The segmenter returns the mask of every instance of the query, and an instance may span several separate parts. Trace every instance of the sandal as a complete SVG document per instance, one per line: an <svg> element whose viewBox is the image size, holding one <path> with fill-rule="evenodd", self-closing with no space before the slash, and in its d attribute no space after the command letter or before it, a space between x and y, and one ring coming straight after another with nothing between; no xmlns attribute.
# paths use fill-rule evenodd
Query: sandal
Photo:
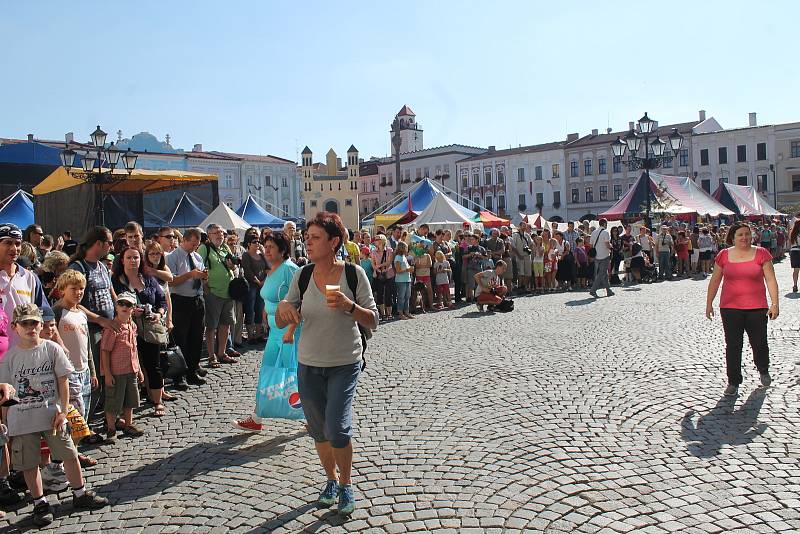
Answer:
<svg viewBox="0 0 800 534"><path fill-rule="evenodd" d="M154 405L154 409L153 414L154 417L163 417L165 414L165 408L163 404L159 403Z"/></svg>
<svg viewBox="0 0 800 534"><path fill-rule="evenodd" d="M208 364L207 367L213 369L220 368L220 364L217 358L209 358Z"/></svg>
<svg viewBox="0 0 800 534"><path fill-rule="evenodd" d="M239 358L243 355L242 354L234 349L231 349L226 351L226 356L234 358Z"/></svg>
<svg viewBox="0 0 800 534"><path fill-rule="evenodd" d="M134 438L142 436L144 432L132 424L123 428L121 432L126 436Z"/></svg>
<svg viewBox="0 0 800 534"><path fill-rule="evenodd" d="M162 393L162 401L171 402L176 401L180 398L179 397L175 395L171 395L165 391L163 392Z"/></svg>
<svg viewBox="0 0 800 534"><path fill-rule="evenodd" d="M78 457L80 464L82 468L87 468L96 466L99 462L97 460L88 456L79 453Z"/></svg>
<svg viewBox="0 0 800 534"><path fill-rule="evenodd" d="M228 364L232 364L237 363L237 360L233 358L227 354L226 354L218 358L220 363Z"/></svg>

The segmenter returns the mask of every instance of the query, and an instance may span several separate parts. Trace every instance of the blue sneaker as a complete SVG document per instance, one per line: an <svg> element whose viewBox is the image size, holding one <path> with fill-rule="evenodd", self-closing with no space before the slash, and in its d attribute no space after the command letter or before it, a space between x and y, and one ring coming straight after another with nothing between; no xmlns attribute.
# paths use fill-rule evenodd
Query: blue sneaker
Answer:
<svg viewBox="0 0 800 534"><path fill-rule="evenodd" d="M337 494L339 491L339 486L336 480L328 480L323 490L318 499L318 503L323 506L328 507L332 505L335 502Z"/></svg>
<svg viewBox="0 0 800 534"><path fill-rule="evenodd" d="M351 485L343 485L339 487L339 494L338 513L344 516L348 516L352 514L355 508L354 490Z"/></svg>

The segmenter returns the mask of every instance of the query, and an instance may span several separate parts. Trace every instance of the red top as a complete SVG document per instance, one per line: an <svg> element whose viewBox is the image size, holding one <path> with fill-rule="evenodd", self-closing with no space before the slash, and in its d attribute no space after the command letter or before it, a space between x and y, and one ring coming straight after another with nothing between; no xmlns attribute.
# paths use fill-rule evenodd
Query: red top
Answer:
<svg viewBox="0 0 800 534"><path fill-rule="evenodd" d="M109 328L104 328L99 349L110 352L110 371L112 375L120 375L134 373L138 373L140 369L137 352L137 346L136 335L137 331L136 326L133 322L128 323L123 323L119 333Z"/></svg>
<svg viewBox="0 0 800 534"><path fill-rule="evenodd" d="M715 262L722 269L723 277L723 282L720 300L720 308L746 309L768 309L763 271L763 264L773 259L766 249L757 246L754 260L742 262L729 262L728 257L728 249L721 250L716 257Z"/></svg>

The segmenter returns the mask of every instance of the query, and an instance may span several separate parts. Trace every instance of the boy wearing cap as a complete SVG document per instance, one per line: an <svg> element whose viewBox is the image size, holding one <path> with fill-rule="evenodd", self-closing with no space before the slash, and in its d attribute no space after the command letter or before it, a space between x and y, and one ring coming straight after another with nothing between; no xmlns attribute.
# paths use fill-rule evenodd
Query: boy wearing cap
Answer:
<svg viewBox="0 0 800 534"><path fill-rule="evenodd" d="M132 410L139 405L139 396L138 385L144 381L144 376L139 365L136 336L137 331L136 326L131 320L133 309L137 302L136 296L129 292L123 292L117 296L116 309L116 319L120 324L118 332L109 327L103 330L100 346L101 354L101 373L105 381L105 412L107 423L106 443L115 441L117 415L123 412L124 427L120 429L122 433L130 437L139 437L144 433L132 424Z"/></svg>
<svg viewBox="0 0 800 534"><path fill-rule="evenodd" d="M17 345L8 350L0 366L0 382L8 382L17 389L20 404L2 409L11 439L12 464L23 471L25 480L34 502L33 521L37 526L45 526L53 521L52 509L43 494L42 480L39 468L41 439L45 439L53 454L62 459L67 479L73 490L73 508L78 509L97 509L107 505L108 501L85 488L77 452L66 426L66 411L68 403L68 377L73 370L73 366L60 346L51 341L41 339L42 315L36 304L26 303L14 308L12 324L20 339Z"/></svg>

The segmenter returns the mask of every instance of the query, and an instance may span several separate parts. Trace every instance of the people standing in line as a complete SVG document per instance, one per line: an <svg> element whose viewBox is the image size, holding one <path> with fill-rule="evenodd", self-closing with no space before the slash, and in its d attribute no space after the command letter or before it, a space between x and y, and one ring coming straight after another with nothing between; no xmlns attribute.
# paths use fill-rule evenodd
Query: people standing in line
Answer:
<svg viewBox="0 0 800 534"><path fill-rule="evenodd" d="M595 248L596 254L594 258L594 280L589 293L593 298L598 298L597 289L605 288L609 297L615 295L611 289L608 276L609 266L609 261L611 254L611 241L610 236L607 230L607 221L604 217L599 220L599 226L592 233L590 237L591 246Z"/></svg>
<svg viewBox="0 0 800 534"><path fill-rule="evenodd" d="M290 243L283 233L276 232L266 238L263 244L266 262L270 268L262 285L258 286L264 307L261 312L269 326L269 335L263 351L260 374L257 384L261 384L261 375L271 366L287 367L288 358L292 355L291 351L282 352L283 346L294 344L296 337L300 335L299 325L293 324L283 327L277 325L275 315L279 304L287 294L295 273L299 269L290 258ZM254 432L260 432L263 428L263 420L255 413L244 419L235 421L234 426L239 429Z"/></svg>
<svg viewBox="0 0 800 534"><path fill-rule="evenodd" d="M753 235L750 225L745 222L734 222L728 231L727 240L728 247L717 254L713 273L708 286L706 301L706 316L710 321L714 314L713 304L721 283L722 289L719 306L725 335L728 385L723 393L727 396L735 396L743 379L741 368L742 362L743 336L746 331L751 346L755 365L759 373L761 386L769 386L771 382L769 371L769 349L767 339L767 318L774 320L779 316L778 287L769 251L762 247L753 245ZM767 306L765 283L770 296L771 306Z"/></svg>
<svg viewBox="0 0 800 534"><path fill-rule="evenodd" d="M303 331L297 344L299 393L308 424L309 433L314 440L319 459L328 480L317 502L324 506L331 506L338 499L338 512L343 515L351 515L355 507L355 496L351 481L353 459L352 428L352 404L362 366L362 339L359 327L374 330L378 324L378 311L365 272L358 266L354 266L357 277L357 288L355 296L349 288L344 264L334 260L337 251L343 244L346 231L339 216L332 213L322 212L307 223L307 247L309 258L315 265L305 296L300 294L298 270L294 276L288 293L277 309L276 324L279 329L303 321ZM339 286L339 291L334 290L329 286Z"/></svg>
<svg viewBox="0 0 800 534"><path fill-rule="evenodd" d="M126 243L128 247L143 250L144 246L143 239L144 241L144 235L142 227L140 224L134 221L129 221L124 227L125 237Z"/></svg>
<svg viewBox="0 0 800 534"><path fill-rule="evenodd" d="M532 271L532 253L533 241L531 237L528 224L521 221L518 231L513 234L512 239L512 253L517 266L518 290L524 294L532 289L531 283ZM469 282L470 277L474 278L476 272L467 273L467 284Z"/></svg>
<svg viewBox="0 0 800 534"><path fill-rule="evenodd" d="M394 281L396 288L395 290L397 298L397 311L400 319L414 319L414 316L410 314L411 278L411 274L415 268L409 262L407 258L408 252L408 246L404 241L399 241L393 255Z"/></svg>
<svg viewBox="0 0 800 534"><path fill-rule="evenodd" d="M244 277L248 283L248 293L247 298L243 304L244 318L244 324L249 344L258 343L267 340L262 319L264 308L264 302L260 294L269 267L264 255L264 250L257 236L245 236L244 243L245 252L242 254L241 265ZM272 236L279 235L286 241L285 234L276 233Z"/></svg>
<svg viewBox="0 0 800 534"><path fill-rule="evenodd" d="M177 248L179 243L177 230L170 227L161 227L156 234L156 240L161 246L165 255L170 253Z"/></svg>
<svg viewBox="0 0 800 534"><path fill-rule="evenodd" d="M380 234L375 236L375 242L376 248L372 251L371 256L374 272L374 277L373 281L378 310L380 311L380 317L385 320L391 319L393 315L393 311L392 303L396 297L394 280L395 274L392 263L393 259L393 251L387 244L387 239L385 235Z"/></svg>
<svg viewBox="0 0 800 534"><path fill-rule="evenodd" d="M203 283L207 278L207 272L204 268L203 259L197 251L201 236L200 229L190 228L185 233L179 247L167 256L167 263L174 276L170 285L170 289L173 306L173 320L174 326L172 334L176 344L180 347L187 365L187 374L174 380L173 384L179 389L184 390L188 389L188 384L199 386L204 384L207 371L199 366L202 348L205 316L205 305L203 295Z"/></svg>
<svg viewBox="0 0 800 534"><path fill-rule="evenodd" d="M224 241L224 230L220 225L212 223L207 228L208 241L199 247L198 252L207 270L206 290L204 290L205 308L206 338L210 368L218 368L222 362L228 364L236 363L235 359L229 356L226 352L227 343L231 328L235 325L234 302L230 296L228 288L231 281L234 277L232 265L229 258L230 251Z"/></svg>
<svg viewBox="0 0 800 534"><path fill-rule="evenodd" d="M658 254L659 272L659 278L669 280L672 278L672 270L671 259L674 252L674 241L669 233L667 225L661 225L659 234L655 240L655 246Z"/></svg>

